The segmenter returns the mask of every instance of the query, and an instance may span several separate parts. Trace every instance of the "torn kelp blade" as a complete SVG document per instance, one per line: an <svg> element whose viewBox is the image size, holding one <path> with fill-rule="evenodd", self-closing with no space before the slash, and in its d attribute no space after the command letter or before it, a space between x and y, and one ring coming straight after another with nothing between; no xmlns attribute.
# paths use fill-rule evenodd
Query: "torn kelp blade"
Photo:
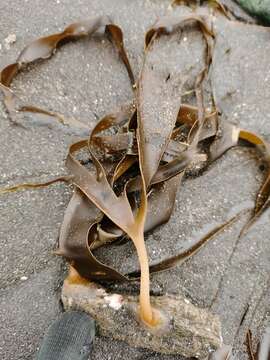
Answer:
<svg viewBox="0 0 270 360"><path fill-rule="evenodd" d="M137 100L138 116L138 132L137 139L140 141L139 152L143 176L146 183L147 188L150 184L152 179L157 170L164 152L168 145L173 129L175 125L181 102L181 88L186 80L183 75L175 76L174 72L170 73L168 69L168 63L164 64L167 71L163 76L155 69L159 67L155 61L155 49L158 38L161 34L169 34L173 32L184 24L192 21L200 25L203 33L211 34L203 18L197 16L189 15L181 17L166 17L162 19L151 29L147 33L145 39L146 48L144 60L138 84ZM207 53L207 60L210 55Z"/></svg>
<svg viewBox="0 0 270 360"><path fill-rule="evenodd" d="M109 17L105 16L99 16L99 17L76 23L70 25L62 32L47 36L36 40L24 48L17 59L15 63L7 66L0 72L0 88L4 95L4 102L13 121L16 111L39 113L45 114L47 111L28 104L22 104L21 102L9 88L13 79L20 70L26 65L37 61L38 60L46 59L52 56L59 45L65 41L79 39L83 37L91 36L95 32L104 28L104 34L111 40L118 52L120 57L126 68L132 85L134 85L135 81L132 69L124 47L123 34L121 29L117 25L113 24ZM56 114L55 118L59 120L59 114Z"/></svg>

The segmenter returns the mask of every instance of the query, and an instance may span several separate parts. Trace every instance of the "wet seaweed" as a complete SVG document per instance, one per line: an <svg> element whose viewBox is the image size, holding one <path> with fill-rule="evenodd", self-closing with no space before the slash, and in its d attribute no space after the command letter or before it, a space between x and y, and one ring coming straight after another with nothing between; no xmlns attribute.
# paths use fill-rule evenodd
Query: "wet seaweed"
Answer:
<svg viewBox="0 0 270 360"><path fill-rule="evenodd" d="M241 214L235 216L219 226L172 258L163 261L149 267L146 246L144 240L145 233L168 221L172 213L177 192L183 178L188 174L196 174L196 169L205 169L230 149L236 146L252 145L257 149L267 168L265 180L258 193L253 213L249 222L242 231L246 231L269 205L270 187L270 159L269 144L258 135L242 129L221 120L215 107L210 111L205 109L203 93L203 86L211 63L214 46L214 35L209 26L210 19L194 14L180 17L168 16L159 20L145 35L145 50L143 63L139 77L136 82L125 48L122 30L105 16L70 25L62 32L38 39L24 49L14 63L7 66L0 73L0 88L4 96L4 102L11 119L15 124L17 112L28 112L45 115L75 131L79 129L82 134L89 133L88 137L71 145L68 154L66 165L71 175L63 176L41 184L21 184L0 190L0 194L30 188L44 187L58 181L63 181L73 184L74 192L66 210L60 232L59 245L55 253L65 257L82 278L90 280L125 281L140 279L140 304L138 309L142 321L151 327L159 325L161 320L157 309L152 309L150 301L150 272L164 271L190 258L215 236L233 223ZM67 119L60 114L23 103L10 88L12 81L18 72L28 64L51 57L58 46L69 40L74 40L91 35L99 29L112 41L127 71L134 93L134 101L103 117L92 130L86 125L74 119ZM183 82L179 86L178 97L174 96L175 83L172 75L164 74L164 79L156 75L154 65L149 63L149 58L161 36L168 36L188 23L195 27L202 35L205 45L205 54L202 60L202 67L196 76L195 91L197 106L192 106L181 102ZM94 256L93 250L122 238L127 236L132 240L138 255L140 268L137 272L123 274L101 262ZM78 159L78 154L83 149L88 155L87 165ZM163 92L154 93L153 89L166 88L166 97ZM229 358L228 349L218 357ZM157 108L169 110L159 114Z"/></svg>

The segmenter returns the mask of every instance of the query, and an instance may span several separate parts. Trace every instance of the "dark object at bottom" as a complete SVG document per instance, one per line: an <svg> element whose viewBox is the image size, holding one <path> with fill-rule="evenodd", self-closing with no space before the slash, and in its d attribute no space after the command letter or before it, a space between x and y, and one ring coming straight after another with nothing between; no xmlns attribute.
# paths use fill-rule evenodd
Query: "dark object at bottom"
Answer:
<svg viewBox="0 0 270 360"><path fill-rule="evenodd" d="M95 335L95 321L84 312L71 311L63 314L58 320L53 323L46 334L36 360L87 360L89 357Z"/></svg>

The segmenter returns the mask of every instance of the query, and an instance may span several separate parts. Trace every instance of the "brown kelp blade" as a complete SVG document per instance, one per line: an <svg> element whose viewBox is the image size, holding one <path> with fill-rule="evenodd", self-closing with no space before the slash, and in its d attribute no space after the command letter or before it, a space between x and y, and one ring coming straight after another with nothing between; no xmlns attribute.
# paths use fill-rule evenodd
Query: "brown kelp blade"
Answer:
<svg viewBox="0 0 270 360"><path fill-rule="evenodd" d="M127 280L127 278L112 268L100 263L94 256L92 252L93 248L104 245L104 236L107 242L124 234L120 227L117 235L113 234L108 234L101 228L99 224L104 215L97 203L94 203L77 187L66 211L60 234L58 254L63 255L72 262L72 264L81 275L89 279L104 280ZM104 117L95 127L92 132L90 138L91 146L90 150L98 146L100 151L104 151L104 147L95 141L97 135L110 128L121 125L125 125L134 111L132 103L127 105L113 113ZM92 174L76 160L72 158L69 160L72 164L72 159L80 170L88 176L89 184L91 187L91 180L97 185L103 179L103 185L97 186L100 192L105 191L109 192L110 199L117 202L115 194L106 179L106 174L97 159L92 154L92 160L94 157L94 163L98 168L97 174ZM84 148L88 148L88 139L73 145L75 146L75 151ZM98 203L102 203L102 199L96 200ZM76 171L72 165L71 170ZM128 209L129 203L125 202ZM105 204L107 200L103 199ZM96 195L98 196L98 190Z"/></svg>
<svg viewBox="0 0 270 360"><path fill-rule="evenodd" d="M209 156L210 154L210 161L212 162L219 158L220 157L228 150L237 145L238 146L240 129L233 125L227 122L223 121L219 121L216 136L210 147Z"/></svg>
<svg viewBox="0 0 270 360"><path fill-rule="evenodd" d="M117 25L113 24L109 17L105 16L98 16L98 17L84 21L74 23L65 28L63 32L58 33L41 38L36 40L24 48L17 59L15 63L7 66L0 72L0 88L4 95L4 102L12 118L15 111L24 111L36 113L46 113L46 110L40 109L38 107L27 105L29 104L22 105L18 98L15 95L9 88L13 79L20 70L26 65L42 59L46 59L52 56L59 45L65 41L79 39L83 37L90 36L98 30L105 28L104 34L111 40L118 52L120 57L126 68L132 85L134 85L135 81L132 69L130 64L124 47L123 34L121 29ZM59 114L54 113L54 116L61 121L61 116L59 119Z"/></svg>
<svg viewBox="0 0 270 360"><path fill-rule="evenodd" d="M163 71L163 77L160 75L159 66L155 61L157 57L155 53L156 43L160 35L171 33L184 24L192 21L199 24L205 33L210 34L211 32L202 18L194 15L178 17L173 16L164 18L157 22L154 27L147 32L145 39L146 48L144 60L138 84L137 102L138 114L138 132L137 137L140 143L139 152L141 163L142 171L146 184L147 188L150 184L152 179L158 168L160 162L169 142L174 127L176 122L181 102L181 89L185 82L184 74L177 74L172 70ZM170 65L166 62L163 66L167 69Z"/></svg>
<svg viewBox="0 0 270 360"><path fill-rule="evenodd" d="M113 234L107 234L105 242L102 228L98 228L103 216L102 212L90 202L88 198L78 189L75 189L74 193L66 210L59 237L59 246L56 253L67 258L81 275L87 279L96 280L123 281L129 280L128 274L122 274L113 268L101 263L93 254L92 250L103 245L107 244L124 235L124 232L120 229ZM151 192L148 199L148 209L144 231L147 232L168 221L172 212L175 200L176 193L183 175L181 174L162 184L158 184Z"/></svg>
<svg viewBox="0 0 270 360"><path fill-rule="evenodd" d="M105 26L105 33L108 33L118 50L119 54L127 69L132 83L134 83L134 76L128 59L123 44L123 35L121 29L117 26L113 24L109 17L105 16L98 16L98 17L84 21L74 23L65 28L63 32L58 33L41 38L26 46L19 56L14 64L9 65L2 70L0 74L0 82L5 86L9 87L16 73L21 69L23 65L31 63L41 59L47 59L52 55L59 44L63 41L79 38L92 35L95 32Z"/></svg>
<svg viewBox="0 0 270 360"><path fill-rule="evenodd" d="M93 256L91 249L91 244L98 238L97 224L103 216L102 212L95 206L88 199L79 189L75 189L74 193L70 201L66 210L60 232L59 241L59 246L56 253L67 258L75 269L85 278L93 280L115 280L119 281L128 280L127 278L112 268L101 263Z"/></svg>
<svg viewBox="0 0 270 360"><path fill-rule="evenodd" d="M150 294L149 271L148 259L144 241L144 226L147 208L146 192L144 183L142 177L142 188L140 202L140 206L134 217L134 215L125 191L121 195L117 196L110 185L107 179L106 174L101 164L91 150L91 142L82 141L71 146L67 160L67 166L73 175L73 183L88 197L90 201L104 213L107 217L124 231L132 240L137 251L141 270L140 303L140 316L143 321L150 325L156 324L157 319L153 317L153 314L150 302ZM96 168L96 174L92 174L75 159L74 154L76 151L88 146L91 153L91 158Z"/></svg>
<svg viewBox="0 0 270 360"><path fill-rule="evenodd" d="M128 162L130 163L133 157L133 164L136 158L132 155L138 156L138 149L136 135L135 131L129 131L117 133L113 135L102 135L101 130L112 128L121 121L113 122L107 126L107 119L111 121L112 116L117 119L118 114L114 115L108 115L104 117L105 127L97 125L97 129L92 137L91 141L94 146L98 148L100 152L105 152L108 154L112 154L123 151L130 155ZM177 126L173 131L170 140L162 158L162 162L169 162L181 156L184 151L188 149L188 143L179 142L178 140L174 140L181 134L181 126ZM189 129L193 126L198 118L198 108L187 104L182 104L180 108L176 122L177 125L181 125L185 124ZM206 114L206 115L204 124L199 136L199 142L210 138L216 136L218 129L217 113ZM127 164L123 159L124 163L120 167L127 166ZM220 152L222 149L218 148ZM186 156L190 158L190 155Z"/></svg>
<svg viewBox="0 0 270 360"><path fill-rule="evenodd" d="M95 165L97 166L97 175L92 173L88 170L75 159L74 154L77 151L88 146L88 142L84 140L71 145L67 160L67 166L73 175L73 182L98 208L116 224L126 232L128 233L129 229L134 226L134 217L129 203L125 194L123 194L117 197L106 178L106 174L98 160L96 159Z"/></svg>
<svg viewBox="0 0 270 360"><path fill-rule="evenodd" d="M87 278L101 279L103 273L104 279L117 280L128 279L105 265L101 264L94 257L90 249L102 245L102 241L100 241L98 232L96 232L94 241L89 244L90 257L88 263L89 268L87 273L85 266L87 262L85 255L85 251L87 251L86 241L85 241L87 229L83 226L87 212L85 199L81 198L79 202L78 199L80 192L78 189L73 196L70 204L67 210L62 227L59 243L59 252L74 262L73 264L82 276L82 271ZM148 199L148 205L149 203L144 231L147 231L152 229L168 220L172 211L178 186L183 174L179 175L165 183L159 184L152 189ZM132 107L126 107L126 112L120 112L104 117L96 126L91 135L90 141L94 139L98 134L107 129L120 123L125 124L128 116L132 113ZM75 243L73 239L75 233L77 241L79 241L81 248L82 258L78 258L79 246L72 257L72 251L69 251L68 257L65 249L71 248L70 244ZM86 146L86 141L79 143L78 148ZM100 271L91 271L91 268L95 269L97 266ZM74 201L76 206L76 211L71 211L74 207ZM78 233L76 229L81 229L82 233ZM87 203L92 207L93 203ZM124 235L121 232L117 236ZM88 211L92 212L91 207ZM104 270L101 271L102 265ZM80 209L80 202L82 206ZM79 263L83 264L81 267ZM81 197L83 196L81 192Z"/></svg>
<svg viewBox="0 0 270 360"><path fill-rule="evenodd" d="M72 180L72 176L67 176L69 175L65 176L61 176L45 182L39 183L24 183L16 185L6 188L0 189L0 194L2 194L19 191L20 190L30 189L34 189L46 187L52 184L59 182L71 182Z"/></svg>

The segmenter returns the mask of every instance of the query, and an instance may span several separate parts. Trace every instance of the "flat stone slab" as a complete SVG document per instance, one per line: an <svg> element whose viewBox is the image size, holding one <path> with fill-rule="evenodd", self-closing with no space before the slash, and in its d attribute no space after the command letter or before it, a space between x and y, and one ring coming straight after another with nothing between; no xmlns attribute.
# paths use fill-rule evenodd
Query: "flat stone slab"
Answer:
<svg viewBox="0 0 270 360"><path fill-rule="evenodd" d="M123 340L133 347L141 347L165 354L175 354L202 359L206 357L210 352L216 349L222 344L221 329L221 325L218 316L212 314L205 309L199 308L193 305L190 301L179 295L156 296L150 297L153 307L161 310L168 321L163 325L157 329L148 328L138 321L136 314L138 300L137 296L122 295L114 293L107 293L105 289L93 283L87 283L83 284L71 283L67 278L64 283L62 291L62 301L66 310L72 309L85 311L96 319L101 335L118 340Z"/></svg>

